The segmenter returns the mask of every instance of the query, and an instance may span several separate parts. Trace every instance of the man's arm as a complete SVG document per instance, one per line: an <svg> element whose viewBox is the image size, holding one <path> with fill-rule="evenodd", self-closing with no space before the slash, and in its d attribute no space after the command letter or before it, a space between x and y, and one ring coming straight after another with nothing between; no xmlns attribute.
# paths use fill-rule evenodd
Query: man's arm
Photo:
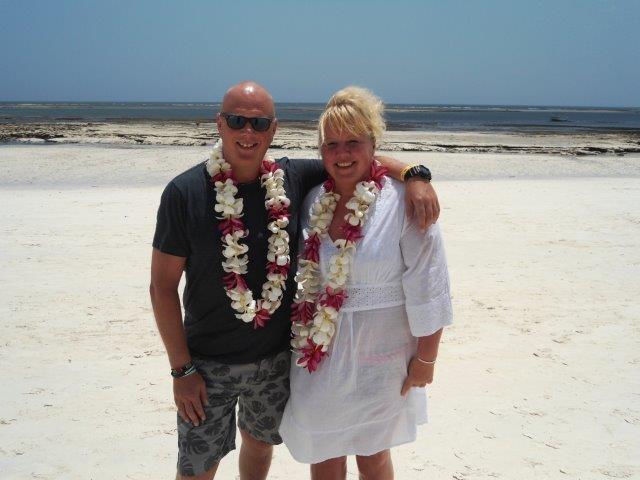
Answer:
<svg viewBox="0 0 640 480"><path fill-rule="evenodd" d="M182 315L178 290L178 286L185 266L186 258L166 254L154 248L152 253L150 293L151 301L158 329L166 349L172 369L180 368L191 361L182 321ZM179 413L184 420L197 426L205 417L202 405L207 403L206 390L202 377L197 373L174 379L174 397Z"/></svg>
<svg viewBox="0 0 640 480"><path fill-rule="evenodd" d="M439 216L440 208L437 195L433 187L429 181L424 180L414 177L407 181L405 189L405 198L407 217L416 222L420 229L424 231L430 225L436 222ZM385 156L376 156L376 160L386 167L390 176L395 179L400 181L404 181L401 174L407 164L391 157Z"/></svg>

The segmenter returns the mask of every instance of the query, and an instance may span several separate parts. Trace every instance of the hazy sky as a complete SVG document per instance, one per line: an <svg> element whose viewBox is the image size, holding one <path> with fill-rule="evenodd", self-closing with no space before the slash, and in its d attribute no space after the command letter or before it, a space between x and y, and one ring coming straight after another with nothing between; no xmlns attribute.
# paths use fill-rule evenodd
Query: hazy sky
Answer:
<svg viewBox="0 0 640 480"><path fill-rule="evenodd" d="M276 101L325 101L332 92L350 83L370 87L388 103L448 103L621 106L640 106L640 0L600 0L418 1L254 0L214 1L138 0L64 1L0 0L0 101L32 100L41 101L217 101L229 85L244 79L256 79L272 91Z"/></svg>

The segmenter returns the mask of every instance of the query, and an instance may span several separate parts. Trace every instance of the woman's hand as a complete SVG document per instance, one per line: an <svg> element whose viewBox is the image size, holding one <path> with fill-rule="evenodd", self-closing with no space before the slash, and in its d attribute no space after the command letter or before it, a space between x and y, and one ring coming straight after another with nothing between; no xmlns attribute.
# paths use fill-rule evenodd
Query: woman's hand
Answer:
<svg viewBox="0 0 640 480"><path fill-rule="evenodd" d="M415 387L424 387L428 384L432 383L433 379L435 363L429 364L422 362L415 357L413 357L410 362L408 368L408 375L403 384L401 391L402 396L406 395L410 388Z"/></svg>

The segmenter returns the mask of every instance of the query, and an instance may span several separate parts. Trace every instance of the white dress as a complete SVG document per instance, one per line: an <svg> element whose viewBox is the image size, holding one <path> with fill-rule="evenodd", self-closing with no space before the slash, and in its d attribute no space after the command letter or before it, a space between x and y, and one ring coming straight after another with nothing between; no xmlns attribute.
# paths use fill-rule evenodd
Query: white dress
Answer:
<svg viewBox="0 0 640 480"><path fill-rule="evenodd" d="M295 460L305 463L315 463L345 455L371 455L388 448L415 440L417 425L426 422L426 393L424 388L412 388L406 397L400 395L401 387L406 377L408 362L415 353L419 336L427 336L452 322L448 271L439 226L434 224L424 234L405 218L404 184L387 178L364 227L364 238L358 242L347 288L348 297L340 311L329 354L313 374L295 365L295 354L291 365L291 395L284 412L279 432ZM330 239L325 238L320 247L321 272L325 275L330 257L337 251ZM307 228L310 207L323 191L321 187L315 187L305 200L301 214L303 228Z"/></svg>

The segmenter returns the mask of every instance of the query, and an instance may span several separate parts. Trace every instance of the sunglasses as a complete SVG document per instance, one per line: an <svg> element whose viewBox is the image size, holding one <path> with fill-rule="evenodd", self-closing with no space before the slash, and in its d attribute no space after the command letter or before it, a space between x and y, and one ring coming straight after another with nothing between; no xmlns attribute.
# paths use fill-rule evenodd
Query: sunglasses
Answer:
<svg viewBox="0 0 640 480"><path fill-rule="evenodd" d="M223 112L219 114L226 119L227 126L232 129L237 130L244 128L248 121L255 132L266 132L270 127L273 120L274 119L262 117L247 117Z"/></svg>

